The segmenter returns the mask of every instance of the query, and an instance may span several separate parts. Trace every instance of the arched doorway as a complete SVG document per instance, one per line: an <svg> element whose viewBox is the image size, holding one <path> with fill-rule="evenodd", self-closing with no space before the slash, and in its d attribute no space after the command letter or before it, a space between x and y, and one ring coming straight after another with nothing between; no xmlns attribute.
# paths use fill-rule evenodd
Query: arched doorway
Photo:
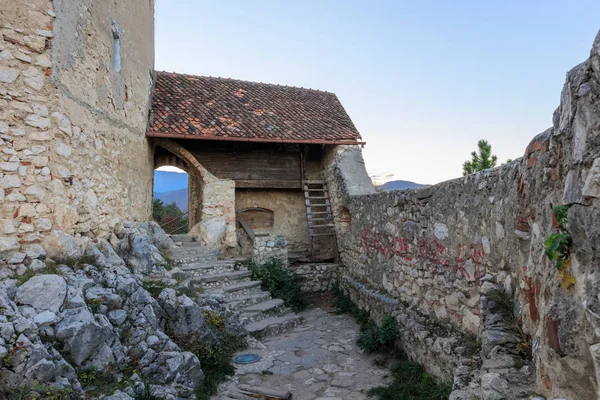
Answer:
<svg viewBox="0 0 600 400"><path fill-rule="evenodd" d="M153 199L153 220L157 222L168 234L181 234L189 232L188 200L189 196L188 192L189 188L188 177L188 173L184 170L175 166L169 165L165 165L154 170Z"/></svg>
<svg viewBox="0 0 600 400"><path fill-rule="evenodd" d="M154 156L156 169L167 166L174 167L186 172L188 179L188 224L189 234L201 242L212 248L228 248L236 246L235 217L235 181L217 178L205 169L191 153L178 143L170 140L162 139L154 142L156 146Z"/></svg>

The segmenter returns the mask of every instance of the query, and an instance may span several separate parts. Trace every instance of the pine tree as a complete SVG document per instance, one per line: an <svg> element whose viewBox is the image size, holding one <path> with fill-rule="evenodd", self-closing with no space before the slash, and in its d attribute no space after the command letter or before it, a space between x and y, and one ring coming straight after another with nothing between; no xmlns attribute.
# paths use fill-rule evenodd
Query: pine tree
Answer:
<svg viewBox="0 0 600 400"><path fill-rule="evenodd" d="M496 155L493 155L491 145L485 140L479 140L478 145L478 151L471 152L471 160L463 162L463 176L464 176L496 166L497 159Z"/></svg>
<svg viewBox="0 0 600 400"><path fill-rule="evenodd" d="M167 233L187 233L188 229L188 218L179 208L175 202L166 205L162 200L155 198L153 202L153 219L162 226Z"/></svg>

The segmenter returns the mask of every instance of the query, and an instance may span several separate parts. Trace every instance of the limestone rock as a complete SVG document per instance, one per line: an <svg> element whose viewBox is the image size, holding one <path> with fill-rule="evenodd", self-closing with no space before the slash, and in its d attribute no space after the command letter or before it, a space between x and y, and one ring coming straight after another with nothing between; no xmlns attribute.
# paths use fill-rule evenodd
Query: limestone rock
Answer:
<svg viewBox="0 0 600 400"><path fill-rule="evenodd" d="M84 254L81 247L82 243L78 240L62 231L54 231L45 238L44 246L47 252L48 257L61 259L68 258L81 258Z"/></svg>
<svg viewBox="0 0 600 400"><path fill-rule="evenodd" d="M58 313L66 297L66 282L61 276L55 275L39 275L33 277L19 287L16 294L15 301L19 304L29 305L39 311L50 311L54 313Z"/></svg>
<svg viewBox="0 0 600 400"><path fill-rule="evenodd" d="M155 381L168 384L174 382L179 384L196 390L200 388L204 378L204 374L201 369L200 363L197 357L191 353L187 352L160 352L152 364L142 369L143 373Z"/></svg>
<svg viewBox="0 0 600 400"><path fill-rule="evenodd" d="M166 265L166 261L156 247L152 243L149 237L138 232L132 232L123 240L119 243L119 252L128 265L136 271L146 273L150 273L157 267Z"/></svg>
<svg viewBox="0 0 600 400"><path fill-rule="evenodd" d="M114 336L108 328L99 324L89 310L84 306L79 308L65 310L62 314L62 321L56 325L56 338L65 345L65 350L69 352L71 358L77 365L81 365L96 351L100 344Z"/></svg>

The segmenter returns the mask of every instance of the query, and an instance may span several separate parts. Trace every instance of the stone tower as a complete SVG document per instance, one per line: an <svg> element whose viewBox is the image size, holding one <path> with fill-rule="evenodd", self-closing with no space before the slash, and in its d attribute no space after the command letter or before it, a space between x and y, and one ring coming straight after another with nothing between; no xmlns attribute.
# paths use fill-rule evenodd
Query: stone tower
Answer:
<svg viewBox="0 0 600 400"><path fill-rule="evenodd" d="M154 0L123 0L116 2L81 0L0 0L0 205L0 254L8 254L36 243L51 244L54 231L91 237L107 236L116 224L124 220L148 220L151 213L153 165L152 152L145 136L153 78L154 56Z"/></svg>

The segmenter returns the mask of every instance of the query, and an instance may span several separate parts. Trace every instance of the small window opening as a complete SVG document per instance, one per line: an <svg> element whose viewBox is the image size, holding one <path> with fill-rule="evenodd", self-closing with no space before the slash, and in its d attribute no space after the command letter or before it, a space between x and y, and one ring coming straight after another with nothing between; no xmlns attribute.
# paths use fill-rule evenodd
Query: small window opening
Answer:
<svg viewBox="0 0 600 400"><path fill-rule="evenodd" d="M118 23L114 19L112 22L113 45L112 48L112 70L115 72L121 72L121 39L122 33Z"/></svg>

